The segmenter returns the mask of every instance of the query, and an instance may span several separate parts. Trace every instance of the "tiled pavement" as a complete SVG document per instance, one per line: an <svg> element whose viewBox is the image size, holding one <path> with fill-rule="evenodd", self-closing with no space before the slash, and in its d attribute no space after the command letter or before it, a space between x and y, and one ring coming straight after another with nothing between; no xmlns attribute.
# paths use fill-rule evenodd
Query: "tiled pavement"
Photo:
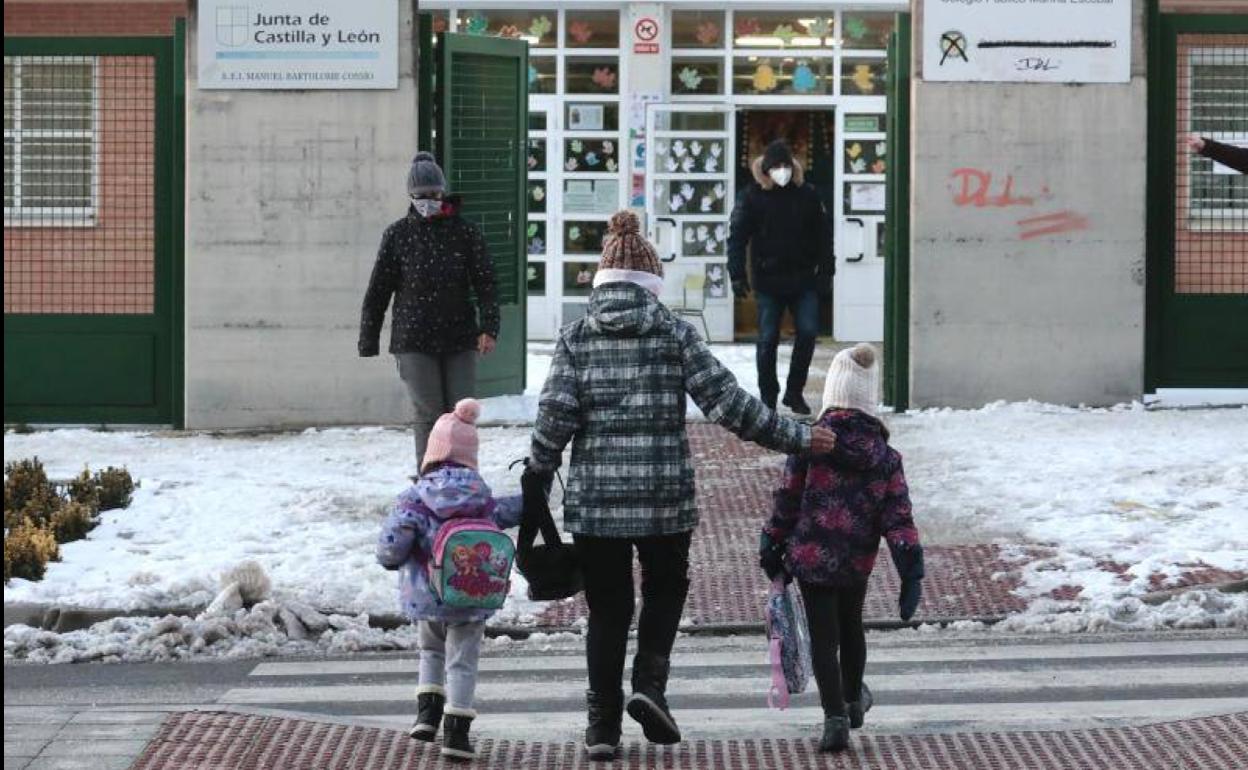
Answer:
<svg viewBox="0 0 1248 770"><path fill-rule="evenodd" d="M53 707L39 708L26 707L11 709L6 707L4 713L4 770L126 770L161 728L165 713L146 711L77 710Z"/></svg>

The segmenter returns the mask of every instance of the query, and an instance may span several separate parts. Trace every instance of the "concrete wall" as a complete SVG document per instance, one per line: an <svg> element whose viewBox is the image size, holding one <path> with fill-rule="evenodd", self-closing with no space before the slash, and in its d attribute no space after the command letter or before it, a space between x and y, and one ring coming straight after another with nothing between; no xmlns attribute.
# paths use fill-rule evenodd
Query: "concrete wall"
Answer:
<svg viewBox="0 0 1248 770"><path fill-rule="evenodd" d="M1146 101L1143 0L1135 0L1131 83L1087 85L922 83L921 2L915 2L915 63L912 110L912 244L910 360L912 402L917 406L975 407L991 401L1033 399L1061 403L1112 404L1141 397L1144 370ZM1067 232L1036 236L1024 219L1068 211ZM988 182L986 196L963 196L965 182L970 192ZM1031 197L1032 204L1004 202Z"/></svg>
<svg viewBox="0 0 1248 770"><path fill-rule="evenodd" d="M188 21L186 268L186 423L189 429L341 423L394 423L409 419L409 409L391 356L360 360L356 354L360 305L383 228L406 211L406 170L416 146L417 95L413 75L411 3L400 2L399 89L390 91L199 91L196 83L195 17Z"/></svg>

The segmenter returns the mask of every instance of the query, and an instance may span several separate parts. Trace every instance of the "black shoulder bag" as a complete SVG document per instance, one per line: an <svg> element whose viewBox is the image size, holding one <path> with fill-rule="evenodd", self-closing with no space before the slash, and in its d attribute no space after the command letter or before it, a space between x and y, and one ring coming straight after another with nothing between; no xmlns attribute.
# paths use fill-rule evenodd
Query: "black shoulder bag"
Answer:
<svg viewBox="0 0 1248 770"><path fill-rule="evenodd" d="M583 590L583 574L574 548L562 541L550 511L548 500L548 491L540 476L526 471L522 477L523 511L516 552L516 567L529 584L528 595L531 600L544 601L570 598ZM539 528L545 543L537 545L536 538Z"/></svg>

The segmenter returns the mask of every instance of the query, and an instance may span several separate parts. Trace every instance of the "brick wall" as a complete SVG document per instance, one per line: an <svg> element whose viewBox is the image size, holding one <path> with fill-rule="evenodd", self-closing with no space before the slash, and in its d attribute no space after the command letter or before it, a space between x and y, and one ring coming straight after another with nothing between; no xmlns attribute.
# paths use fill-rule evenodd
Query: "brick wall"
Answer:
<svg viewBox="0 0 1248 770"><path fill-rule="evenodd" d="M187 16L188 2L171 0L119 2L72 2L64 0L43 0L39 2L14 2L4 0L4 34L9 37L24 36L165 36L173 34L175 19Z"/></svg>

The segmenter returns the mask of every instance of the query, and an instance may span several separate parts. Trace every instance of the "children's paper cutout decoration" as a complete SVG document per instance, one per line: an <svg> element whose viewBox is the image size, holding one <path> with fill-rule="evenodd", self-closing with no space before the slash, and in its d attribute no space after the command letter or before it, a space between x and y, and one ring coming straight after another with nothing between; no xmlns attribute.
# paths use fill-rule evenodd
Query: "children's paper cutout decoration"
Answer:
<svg viewBox="0 0 1248 770"><path fill-rule="evenodd" d="M528 224L526 231L527 238L531 238L537 235L539 228L539 224L535 222L532 222Z"/></svg>
<svg viewBox="0 0 1248 770"><path fill-rule="evenodd" d="M499 29L498 36L503 38L514 39L521 37L521 33L518 27L511 25L505 25Z"/></svg>
<svg viewBox="0 0 1248 770"><path fill-rule="evenodd" d="M672 153L677 159L685 156L688 150L683 140L676 140L672 146Z"/></svg>
<svg viewBox="0 0 1248 770"><path fill-rule="evenodd" d="M761 33L761 25L756 18L751 17L737 20L735 29L738 37L754 36Z"/></svg>
<svg viewBox="0 0 1248 770"><path fill-rule="evenodd" d="M680 193L685 199L690 200L694 197L695 193L694 187L688 183L683 183L680 189Z"/></svg>
<svg viewBox="0 0 1248 770"><path fill-rule="evenodd" d="M612 158L607 160L605 166L608 171L613 172L618 169L618 165L615 159Z"/></svg>
<svg viewBox="0 0 1248 770"><path fill-rule="evenodd" d="M679 211L683 207L685 200L681 195L673 195L669 201L669 210L673 212Z"/></svg>
<svg viewBox="0 0 1248 770"><path fill-rule="evenodd" d="M852 40L859 41L867 35L869 30L865 21L858 17L850 17L845 24L845 31L847 36Z"/></svg>
<svg viewBox="0 0 1248 770"><path fill-rule="evenodd" d="M713 193L717 199L723 199L726 195L726 189L725 185L721 182L716 184L713 189Z"/></svg>
<svg viewBox="0 0 1248 770"><path fill-rule="evenodd" d="M467 19L465 26L465 33L471 35L485 35L488 29L488 18L479 14L474 14Z"/></svg>
<svg viewBox="0 0 1248 770"><path fill-rule="evenodd" d="M712 239L708 239L705 243L705 252L708 254L713 254L717 252L719 244L716 240Z"/></svg>
<svg viewBox="0 0 1248 770"><path fill-rule="evenodd" d="M565 163L565 169L568 171L573 171L577 170L579 164L576 158L568 158Z"/></svg>
<svg viewBox="0 0 1248 770"><path fill-rule="evenodd" d="M702 154L704 147L701 142L697 140L693 140L690 145L690 150L693 156L697 156Z"/></svg>
<svg viewBox="0 0 1248 770"><path fill-rule="evenodd" d="M697 228L697 237L699 241L705 241L709 236L709 227L706 225L699 225Z"/></svg>
<svg viewBox="0 0 1248 770"><path fill-rule="evenodd" d="M807 61L802 61L796 67L793 74L793 90L800 93L808 93L816 90L818 83L816 75Z"/></svg>
<svg viewBox="0 0 1248 770"><path fill-rule="evenodd" d="M861 158L857 158L850 163L850 168L853 173L864 173L866 168L866 161Z"/></svg>
<svg viewBox="0 0 1248 770"><path fill-rule="evenodd" d="M808 31L811 36L822 38L828 37L832 30L832 19L826 18L817 18L808 27Z"/></svg>
<svg viewBox="0 0 1248 770"><path fill-rule="evenodd" d="M587 166L592 167L597 165L600 163L600 159L596 153L591 151L587 153L584 157L585 162Z"/></svg>
<svg viewBox="0 0 1248 770"><path fill-rule="evenodd" d="M685 231L685 243L692 243L696 242L696 234L694 230L688 227Z"/></svg>
<svg viewBox="0 0 1248 770"><path fill-rule="evenodd" d="M696 91L703 81L703 78L697 69L693 67L688 66L681 69L678 74L678 79L685 89L691 91Z"/></svg>
<svg viewBox="0 0 1248 770"><path fill-rule="evenodd" d="M886 155L887 146L885 142L880 142L875 145L875 153L878 157L882 157Z"/></svg>
<svg viewBox="0 0 1248 770"><path fill-rule="evenodd" d="M721 241L725 240L727 232L727 228L723 223L717 225L715 229L714 236L716 240Z"/></svg>
<svg viewBox="0 0 1248 770"><path fill-rule="evenodd" d="M791 24L783 24L777 26L772 34L781 41L782 45L787 46L791 45L796 36L796 32L794 28Z"/></svg>
<svg viewBox="0 0 1248 770"><path fill-rule="evenodd" d="M711 211L713 203L712 197L708 195L701 198L700 203L701 210L703 213L707 213Z"/></svg>
<svg viewBox="0 0 1248 770"><path fill-rule="evenodd" d="M668 156L665 160L665 168L668 173L676 173L679 169L679 162L674 157Z"/></svg>
<svg viewBox="0 0 1248 770"><path fill-rule="evenodd" d="M768 92L774 90L778 84L776 74L769 62L765 61L758 65L752 79L754 90L761 92Z"/></svg>
<svg viewBox="0 0 1248 770"><path fill-rule="evenodd" d="M532 65L528 65L528 83L531 88L537 85L540 77L540 73L536 67Z"/></svg>
<svg viewBox="0 0 1248 770"><path fill-rule="evenodd" d="M680 168L683 173L691 173L695 166L696 161L692 155L688 155L681 161Z"/></svg>
<svg viewBox="0 0 1248 770"><path fill-rule="evenodd" d="M613 141L609 140L604 140L601 145L601 150L604 155L614 155L615 151L615 146Z"/></svg>
<svg viewBox="0 0 1248 770"><path fill-rule="evenodd" d="M863 148L861 144L857 142L855 142L846 147L846 153L851 159L859 157L863 153Z"/></svg>
<svg viewBox="0 0 1248 770"><path fill-rule="evenodd" d="M531 188L531 196L534 201L540 202L544 200L545 196L545 190L544 186L538 185Z"/></svg>
<svg viewBox="0 0 1248 770"><path fill-rule="evenodd" d="M577 226L571 226L568 231L568 235L570 240L575 241L579 241L581 237L581 229Z"/></svg>
<svg viewBox="0 0 1248 770"><path fill-rule="evenodd" d="M704 163L704 173L716 173L718 170L719 162L716 157L708 157Z"/></svg>
<svg viewBox="0 0 1248 770"><path fill-rule="evenodd" d="M668 148L667 144L662 141L658 141L655 145L655 150L658 156L662 156L667 154Z"/></svg>
<svg viewBox="0 0 1248 770"><path fill-rule="evenodd" d="M574 41L579 45L585 45L593 38L593 30L590 24L582 20L583 21L575 21L568 25L568 33Z"/></svg>
<svg viewBox="0 0 1248 770"><path fill-rule="evenodd" d="M872 173L881 174L885 173L886 169L886 165L885 160L881 158L876 160L871 167Z"/></svg>
<svg viewBox="0 0 1248 770"><path fill-rule="evenodd" d="M553 22L546 16L539 16L532 21L529 28L529 35L540 40L546 37L553 30Z"/></svg>
<svg viewBox="0 0 1248 770"><path fill-rule="evenodd" d="M854 70L852 77L852 81L862 94L875 92L875 84L870 65L866 64L856 64Z"/></svg>
<svg viewBox="0 0 1248 770"><path fill-rule="evenodd" d="M602 67L595 69L592 78L592 82L596 85L605 90L609 90L614 88L616 83L616 74L608 67Z"/></svg>
<svg viewBox="0 0 1248 770"><path fill-rule="evenodd" d="M545 246L543 238L532 238L529 243L528 251L527 253L531 255L539 255L545 253Z"/></svg>
<svg viewBox="0 0 1248 770"><path fill-rule="evenodd" d="M700 23L697 29L696 38L699 43L704 46L711 46L718 42L720 35L720 28L716 23L709 21Z"/></svg>
<svg viewBox="0 0 1248 770"><path fill-rule="evenodd" d="M722 155L723 149L722 145L718 143L715 143L710 146L710 152L713 157L718 158Z"/></svg>
<svg viewBox="0 0 1248 770"><path fill-rule="evenodd" d="M582 152L584 147L582 140L573 140L570 144L570 148L573 152L578 153Z"/></svg>

